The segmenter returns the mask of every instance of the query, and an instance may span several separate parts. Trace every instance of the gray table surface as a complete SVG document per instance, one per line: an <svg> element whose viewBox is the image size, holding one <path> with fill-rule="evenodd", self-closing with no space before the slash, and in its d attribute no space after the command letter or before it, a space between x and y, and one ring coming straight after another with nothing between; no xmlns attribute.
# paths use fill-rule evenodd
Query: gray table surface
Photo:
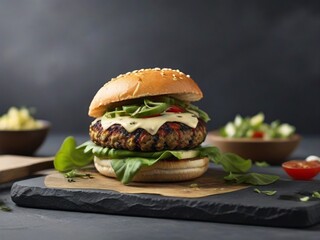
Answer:
<svg viewBox="0 0 320 240"><path fill-rule="evenodd" d="M0 184L0 199L4 201L8 206L12 208L12 212L4 212L0 211L0 240L39 239L55 240L60 239L75 239L79 240L86 239L156 239L248 239L320 239L320 224L306 229L273 228L267 227L229 224L206 222L175 220L112 215L37 209L18 207L11 201L10 194L10 190L12 183ZM320 136L304 136L300 145L290 158L304 158L309 155L316 155L320 156ZM38 150L38 155L53 155L57 150L66 135L55 135L51 134L42 147ZM264 168L264 172L279 174L282 178L287 178L280 167L274 166ZM88 138L84 135L76 135L76 138L80 144ZM320 175L315 179L320 180Z"/></svg>

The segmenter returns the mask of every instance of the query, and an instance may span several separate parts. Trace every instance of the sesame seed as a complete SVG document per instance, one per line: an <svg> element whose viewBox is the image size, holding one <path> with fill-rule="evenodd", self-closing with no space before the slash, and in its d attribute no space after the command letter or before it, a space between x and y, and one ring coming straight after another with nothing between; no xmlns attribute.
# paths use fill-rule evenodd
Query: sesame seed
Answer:
<svg viewBox="0 0 320 240"><path fill-rule="evenodd" d="M121 74L116 77L111 79L111 81L115 80L119 78L121 78L128 75L133 74L137 76L139 76L139 72L140 73L147 71L160 71L161 76L165 76L167 71L171 71L176 73L179 74L179 77L174 74L172 74L173 81L174 80L178 80L178 78L182 80L184 75L185 76L189 78L190 78L190 75L187 75L180 71L179 69L165 68L153 67L155 68L150 68L142 69L144 68L137 70L133 70L132 72L128 72L124 74Z"/></svg>

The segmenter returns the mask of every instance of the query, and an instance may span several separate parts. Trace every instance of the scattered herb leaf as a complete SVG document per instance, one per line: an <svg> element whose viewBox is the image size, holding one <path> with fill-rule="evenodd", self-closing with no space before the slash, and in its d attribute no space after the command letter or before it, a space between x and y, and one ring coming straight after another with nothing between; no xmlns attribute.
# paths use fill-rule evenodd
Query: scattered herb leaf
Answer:
<svg viewBox="0 0 320 240"><path fill-rule="evenodd" d="M7 206L6 205L1 199L0 202L0 209L1 211L10 212L13 210Z"/></svg>
<svg viewBox="0 0 320 240"><path fill-rule="evenodd" d="M261 192L262 191L258 189L256 188L255 187L254 192L255 192L260 194Z"/></svg>
<svg viewBox="0 0 320 240"><path fill-rule="evenodd" d="M76 170L72 170L64 174L65 178L67 178L68 182L75 182L75 178L81 178L86 179L93 178L93 176L91 174L87 173L81 173Z"/></svg>
<svg viewBox="0 0 320 240"><path fill-rule="evenodd" d="M271 165L269 164L268 163L264 161L260 161L260 163L258 160L256 163L255 161L255 165L259 167L267 167Z"/></svg>
<svg viewBox="0 0 320 240"><path fill-rule="evenodd" d="M319 198L320 200L320 192L318 191L319 192L315 191L312 193L312 197L315 198Z"/></svg>
<svg viewBox="0 0 320 240"><path fill-rule="evenodd" d="M300 197L300 201L302 202L306 202L310 200L310 197L308 196L302 196L304 197Z"/></svg>
<svg viewBox="0 0 320 240"><path fill-rule="evenodd" d="M274 190L266 190L262 191L256 188L255 187L254 192L261 194L264 194L268 196L272 196L276 194L278 192Z"/></svg>

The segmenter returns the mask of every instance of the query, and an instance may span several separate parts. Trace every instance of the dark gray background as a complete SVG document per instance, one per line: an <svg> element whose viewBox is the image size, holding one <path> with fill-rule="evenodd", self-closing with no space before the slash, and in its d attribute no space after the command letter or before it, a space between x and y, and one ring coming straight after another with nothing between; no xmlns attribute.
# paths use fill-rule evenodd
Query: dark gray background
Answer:
<svg viewBox="0 0 320 240"><path fill-rule="evenodd" d="M53 131L68 134L86 132L91 119L87 115L88 107L92 98L98 89L109 79L119 74L137 69L151 67L166 67L177 68L191 75L203 90L205 97L197 104L211 115L212 120L208 125L209 130L219 127L237 114L251 115L263 110L267 117L267 121L278 119L295 125L301 134L320 134L320 1L171 1L122 1L118 0L98 1L91 0L81 1L0 0L0 112L4 114L10 106L34 106L37 110L37 117L50 120L53 124Z"/></svg>

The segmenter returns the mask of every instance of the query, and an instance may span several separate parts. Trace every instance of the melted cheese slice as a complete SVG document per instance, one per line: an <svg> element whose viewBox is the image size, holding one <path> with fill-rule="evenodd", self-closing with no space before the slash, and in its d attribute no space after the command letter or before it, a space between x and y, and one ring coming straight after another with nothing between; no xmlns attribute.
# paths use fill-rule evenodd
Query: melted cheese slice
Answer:
<svg viewBox="0 0 320 240"><path fill-rule="evenodd" d="M101 124L104 129L108 128L114 124L119 124L125 128L128 132L132 132L139 128L144 129L152 135L155 135L159 129L164 123L169 122L179 122L187 125L192 128L196 128L197 124L198 124L198 120L197 116L191 113L167 113L157 117L147 118L134 118L127 116L122 116L114 118L110 118L102 117L95 120L96 121L101 120Z"/></svg>

